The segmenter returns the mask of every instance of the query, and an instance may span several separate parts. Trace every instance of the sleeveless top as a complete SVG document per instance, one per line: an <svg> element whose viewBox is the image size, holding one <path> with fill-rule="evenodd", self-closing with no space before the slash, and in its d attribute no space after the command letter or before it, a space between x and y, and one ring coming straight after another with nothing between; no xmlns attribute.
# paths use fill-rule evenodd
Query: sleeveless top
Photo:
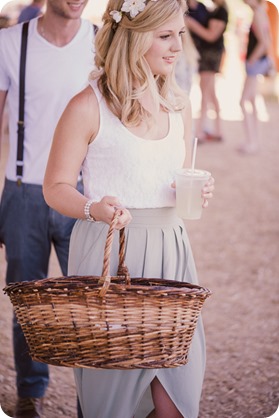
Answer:
<svg viewBox="0 0 279 418"><path fill-rule="evenodd" d="M99 201L105 196L114 196L118 198L123 206L129 208L147 208L170 207L175 206L175 190L170 186L174 180L174 171L182 167L185 156L184 127L182 116L180 112L169 113L169 132L163 139L155 140L146 140L131 133L109 109L97 86L97 80L89 82L94 90L99 104L100 114L100 126L96 138L88 147L88 151L82 166L82 172L84 184L84 193L88 198Z"/></svg>

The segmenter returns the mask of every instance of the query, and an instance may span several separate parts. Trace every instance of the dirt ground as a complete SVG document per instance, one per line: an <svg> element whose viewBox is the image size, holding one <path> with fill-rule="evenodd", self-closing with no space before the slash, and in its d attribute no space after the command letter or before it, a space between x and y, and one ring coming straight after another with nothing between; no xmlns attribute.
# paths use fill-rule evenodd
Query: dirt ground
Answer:
<svg viewBox="0 0 279 418"><path fill-rule="evenodd" d="M207 300L203 309L203 317L207 340L207 367L200 409L200 418L265 418L271 416L278 407L279 389L279 346L278 329L279 307L278 301L279 287L279 193L278 178L279 132L279 102L267 94L264 101L259 99L260 117L261 148L258 154L250 156L240 155L234 150L243 136L243 128L237 104L239 85L229 71L219 80L218 91L221 102L225 140L221 143L208 143L198 146L196 167L210 170L216 179L215 197L199 221L190 221L186 223L196 261L200 283L213 291L213 296ZM3 410L10 416L16 399L15 384L15 374L12 354L11 329L12 308L9 299L0 290L0 339L1 343L0 362L0 403ZM45 418L76 417L74 383L71 369L51 366L51 379L45 402ZM0 250L0 289L4 287L4 277L5 269L4 250ZM60 275L56 259L53 255L49 276ZM195 85L192 92L194 116L197 110L198 91ZM7 144L2 147L1 172L1 187Z"/></svg>

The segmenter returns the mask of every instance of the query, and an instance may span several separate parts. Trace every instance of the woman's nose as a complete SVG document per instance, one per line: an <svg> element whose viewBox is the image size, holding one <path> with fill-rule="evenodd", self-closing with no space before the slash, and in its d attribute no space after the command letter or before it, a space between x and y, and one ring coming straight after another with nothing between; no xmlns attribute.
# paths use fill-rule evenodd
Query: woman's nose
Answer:
<svg viewBox="0 0 279 418"><path fill-rule="evenodd" d="M172 51L176 52L180 52L182 49L182 41L180 36L176 38L175 38L173 43L172 46Z"/></svg>

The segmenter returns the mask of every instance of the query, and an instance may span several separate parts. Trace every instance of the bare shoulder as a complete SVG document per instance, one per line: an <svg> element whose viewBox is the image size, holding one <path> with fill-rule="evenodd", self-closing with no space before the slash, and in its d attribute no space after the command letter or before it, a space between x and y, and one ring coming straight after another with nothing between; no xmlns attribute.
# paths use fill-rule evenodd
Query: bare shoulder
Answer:
<svg viewBox="0 0 279 418"><path fill-rule="evenodd" d="M72 109L78 112L85 113L83 114L90 113L92 117L92 109L94 110L98 107L98 103L97 98L94 91L91 86L87 86L87 87L83 89L80 93L76 94L70 101L67 107L71 110Z"/></svg>
<svg viewBox="0 0 279 418"><path fill-rule="evenodd" d="M87 86L87 87L73 97L69 102L64 112L63 121L67 123L72 131L78 128L80 132L86 133L86 136L91 138L90 142L93 140L99 130L99 107L97 98L95 93L91 86Z"/></svg>
<svg viewBox="0 0 279 418"><path fill-rule="evenodd" d="M82 143L82 138L85 145L93 141L99 130L99 108L97 99L91 86L88 86L70 100L61 117L56 128L56 137L63 138L67 141L78 141L78 143Z"/></svg>

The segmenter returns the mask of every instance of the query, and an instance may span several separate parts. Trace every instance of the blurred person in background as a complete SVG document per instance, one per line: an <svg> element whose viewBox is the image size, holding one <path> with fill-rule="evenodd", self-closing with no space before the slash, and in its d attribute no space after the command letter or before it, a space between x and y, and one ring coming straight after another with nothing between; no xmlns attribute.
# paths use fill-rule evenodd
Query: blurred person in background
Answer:
<svg viewBox="0 0 279 418"><path fill-rule="evenodd" d="M266 76L276 67L270 55L271 45L272 41L269 21L266 9L266 4L265 0L244 0L244 3L250 7L253 13L251 25L249 30L246 56L245 63L246 77L244 83L240 104L243 113L243 117L245 136L243 143L237 148L240 153L250 154L257 152L259 147L259 135L257 110L256 106L257 84L258 75L262 75Z"/></svg>
<svg viewBox="0 0 279 418"><path fill-rule="evenodd" d="M6 28L9 27L10 23L10 20L8 16L4 14L0 14L0 29Z"/></svg>
<svg viewBox="0 0 279 418"><path fill-rule="evenodd" d="M19 126L24 126L23 161L17 162L18 139L19 77L20 50L23 24L21 23L0 31L0 133L3 120L4 109L7 98L9 123L9 150L5 175L5 182L0 204L0 241L5 247L7 264L6 283L37 280L47 277L52 244L55 249L63 275L67 274L69 239L75 219L63 216L48 207L42 194L42 183L55 126L68 101L88 84L88 75L94 65L94 31L92 23L80 17L88 1L70 3L66 0L47 0L45 15L29 20L25 82L25 100L24 125L22 120ZM14 317L13 322L13 344L16 375L17 399L14 418L28 418L41 417L43 400L49 381L49 369L47 364L33 361L28 353L28 348L21 328ZM24 172L18 175L17 168L18 163ZM82 190L82 185L80 181L77 186Z"/></svg>
<svg viewBox="0 0 279 418"><path fill-rule="evenodd" d="M9 17L9 25L11 26L18 23L18 18L21 11L26 5L24 4L19 0L12 0L7 2L6 3L5 1L0 13L4 14Z"/></svg>
<svg viewBox="0 0 279 418"><path fill-rule="evenodd" d="M186 16L188 16L192 18L199 23L204 27L207 27L209 16L210 13L204 4L196 0L188 0L186 1L188 9L186 12ZM194 43L200 54L202 51L203 38L199 37L199 35L194 32L190 30L191 35Z"/></svg>
<svg viewBox="0 0 279 418"><path fill-rule="evenodd" d="M182 37L182 43L183 49L177 62L175 72L176 80L179 86L189 94L192 86L193 75L197 72L198 68L199 54L197 50L187 27L185 25L185 32Z"/></svg>
<svg viewBox="0 0 279 418"><path fill-rule="evenodd" d="M18 18L18 23L22 23L22 22L31 20L32 19L41 15L42 14L42 10L45 4L45 0L33 0L32 3L31 3L22 9Z"/></svg>
<svg viewBox="0 0 279 418"><path fill-rule="evenodd" d="M186 15L186 20L189 30L203 40L200 44L199 51L200 55L199 68L201 96L202 94L200 117L195 131L200 143L207 140L221 141L223 139L220 116L220 107L216 92L216 74L220 72L221 64L225 49L224 42L224 33L227 27L228 19L228 8L225 0L213 0L214 5L214 9L209 12L206 28L196 20L190 16ZM211 107L215 112L214 129L209 132L207 125L207 112Z"/></svg>

